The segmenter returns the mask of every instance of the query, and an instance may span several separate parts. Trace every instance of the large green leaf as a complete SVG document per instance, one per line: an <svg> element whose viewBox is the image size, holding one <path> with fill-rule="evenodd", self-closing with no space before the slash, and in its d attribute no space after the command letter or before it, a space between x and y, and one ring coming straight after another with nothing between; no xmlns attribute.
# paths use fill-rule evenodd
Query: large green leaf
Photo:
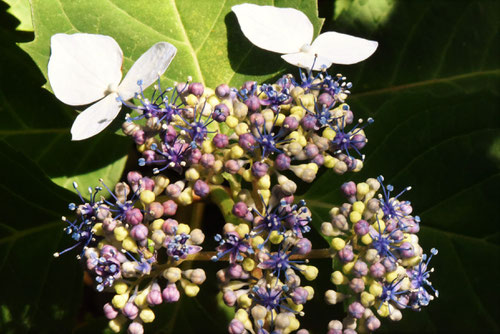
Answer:
<svg viewBox="0 0 500 334"><path fill-rule="evenodd" d="M2 215L0 219L0 269L3 286L0 293L0 332L5 333L16 333L29 331L52 333L72 326L78 309L82 288L82 272L73 255L55 260L51 254L68 244L68 240L61 240L63 225L61 215L67 208L67 202L75 200L73 194L53 184L39 168L25 156L8 145L4 141L0 141L0 159L5 167L0 176L0 189L2 193Z"/></svg>
<svg viewBox="0 0 500 334"><path fill-rule="evenodd" d="M238 85L247 80L264 80L277 74L285 68L279 55L266 52L255 47L241 34L235 16L231 11L231 6L245 1L214 0L210 1L198 0L190 1L158 0L143 2L131 0L122 1L108 0L73 1L69 0L32 0L32 6L34 15L35 41L21 46L30 54L45 75L50 52L50 37L57 32L72 33L81 32L102 34L111 36L117 40L125 54L124 69L128 69L136 59L157 41L166 41L176 46L179 52L164 76L170 81L184 81L188 76L211 87L224 83ZM323 21L317 17L317 7L315 1L301 1L267 0L256 3L299 8L309 17L318 33Z"/></svg>
<svg viewBox="0 0 500 334"><path fill-rule="evenodd" d="M412 184L413 190L403 196L412 201L415 211L422 219L420 241L425 249L438 248L440 253L432 261L436 270L431 279L441 296L421 313L406 312L402 322L383 325L388 331L403 332L495 332L499 330L497 293L500 279L498 266L500 254L498 224L495 209L498 205L498 190L500 186L500 129L498 80L500 75L498 59L500 10L498 2L486 1L400 1L391 6L384 1L356 1L351 3L341 1L342 7L335 8L335 20L328 20L325 28L358 35L379 41L380 46L373 58L357 66L335 69L343 71L354 84L353 95L348 99L356 115L375 117L375 123L367 129L369 142L364 152L367 156L363 170L358 174L348 176L357 181L383 174L398 190ZM328 219L328 209L334 204L343 203L338 188L347 179L326 171L304 195L312 209L316 225ZM380 14L378 4L386 9L387 15Z"/></svg>

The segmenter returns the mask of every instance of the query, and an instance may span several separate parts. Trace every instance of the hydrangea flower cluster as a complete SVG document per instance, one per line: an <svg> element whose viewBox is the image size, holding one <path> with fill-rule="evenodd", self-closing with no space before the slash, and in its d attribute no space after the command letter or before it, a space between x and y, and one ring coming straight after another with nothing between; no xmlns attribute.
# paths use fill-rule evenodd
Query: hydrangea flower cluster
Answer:
<svg viewBox="0 0 500 334"><path fill-rule="evenodd" d="M204 86L200 83L188 81L163 90L158 82L150 100L142 93L137 95L141 105L126 104L139 113L135 116L128 115L122 130L134 139L142 156L139 160L139 165L152 167L153 173L157 174L171 169L186 176L188 187L193 189L200 198L205 196L210 184L221 184L226 179L238 178L250 183L255 183L267 203L270 196L271 177L289 179L281 175L289 170L303 181L312 182L321 166L330 168L339 175L349 171L359 171L363 166L361 150L367 141L361 122L353 126L353 112L345 102L351 86L342 75L331 76L325 71L313 77L312 71L302 72L298 83L292 75L285 75L274 84L259 84L249 81L238 89L222 84L216 87L215 91ZM192 200L187 198L187 205Z"/></svg>
<svg viewBox="0 0 500 334"><path fill-rule="evenodd" d="M304 315L303 308L305 303L314 297L313 287L301 284L301 276L308 281L314 280L318 274L318 269L308 264L306 258L312 247L311 242L303 236L311 229L308 225L311 219L309 210L304 201L294 204L294 197L279 185L275 185L269 203L257 202L243 192L239 196L244 199L233 206L233 214L241 220L239 225L228 223L224 226L223 235L217 235L216 240L220 243L214 261L227 258L229 262L228 267L219 271L217 275L223 294L223 300L226 305L236 309L234 318L229 325L229 333L238 334L249 332L262 333L289 333L300 328L300 323L297 317Z"/></svg>
<svg viewBox="0 0 500 334"><path fill-rule="evenodd" d="M343 301L347 307L347 315L342 322L337 320L330 322L328 333L363 332L379 329L381 323L378 317L388 317L395 322L402 319L401 310L408 308L418 311L438 295L428 278L433 270L428 268L431 257L437 254L437 250L433 248L428 258L419 245L417 234L419 230L420 218L412 215L411 202L400 200L400 196L412 188L406 188L397 195L392 195L394 188L390 185L384 186L382 175L376 179L372 178L357 184L351 181L342 185L342 191L348 199L348 203L344 203L339 207L333 207L330 212L331 222L322 223L322 232L325 236L332 237L331 248L334 254L334 268L340 268L332 273L331 280L337 287L336 291L328 290L325 295L325 299L330 305Z"/></svg>
<svg viewBox="0 0 500 334"><path fill-rule="evenodd" d="M110 320L109 325L117 333L128 321L128 332L132 334L143 333L143 324L152 322L155 317L152 307L164 303L173 303L179 300L181 290L189 297L197 296L199 285L205 281L205 272L201 269L192 269L182 270L177 266L190 255L199 252L205 236L200 229L192 229L186 224L178 222L175 218L178 206L175 200L180 194L180 183L169 184L170 180L164 176L144 177L138 172L128 172L127 182L119 182L112 191L103 182L101 187L89 188L90 200L85 200L74 183L75 188L80 196L81 204L70 203L69 207L75 214L76 220L72 221L62 218L68 225L64 230L77 242L67 249L53 255L56 257L75 248L79 249L81 258L94 281L96 290L116 293L111 301L104 306L104 314ZM97 198L104 187L108 191L111 199Z"/></svg>
<svg viewBox="0 0 500 334"><path fill-rule="evenodd" d="M81 203L68 205L74 213L72 220L63 217L66 232L76 243L54 256L76 249L98 292L114 292L112 300L103 307L111 330L119 332L126 327L129 334L143 334L145 324L155 320L154 306L178 301L182 290L188 297L196 296L206 278L203 269L180 269L181 262L213 255L211 260L227 262L227 267L218 271L217 277L225 305L235 308L235 314L228 327L229 334L308 333L300 324L306 302L314 298L315 290L306 284L317 277L319 269L309 264L313 244L306 237L311 228L311 212L304 200L296 200L297 181L313 182L322 166L339 175L362 170L364 158L362 151L367 142L364 130L373 120L356 120L347 101L352 85L342 74L333 75L326 70L333 64L352 64L366 59L377 49L377 42L334 32L325 32L313 40L314 28L305 14L293 9L243 4L232 7L245 36L258 47L281 54L284 60L301 68L298 77L288 74L271 83L246 82L240 87L231 87L223 83L212 89L190 79L165 88L159 80L178 50L166 41L155 44L136 61L122 81L123 52L110 36L83 34L56 34L51 38L52 50L48 74L55 96L69 105L92 104L78 116L72 128L73 140L82 140L100 132L115 119L124 105L129 111L122 125L123 133L132 138L140 156L137 162L142 172L130 171L112 190L105 185L89 189L89 196L83 196L75 184ZM331 239L331 252L336 270L330 278L338 289L326 291L326 301L331 304L344 301L348 313L343 321L332 320L327 333L350 333L373 331L380 326L380 316L399 321L403 308L418 310L439 294L429 282L429 262L436 250L427 258L418 243L419 217L412 215L411 203L400 199L406 189L394 197L392 185L383 186L383 177L356 184L350 181L341 187L349 202L330 210L331 222L322 223L322 234ZM226 198L225 226L215 239L219 244L215 253L200 253L205 236L201 230L176 220L178 206L190 206L222 188ZM156 81L152 95L145 90ZM275 29L271 37L267 27Z"/></svg>

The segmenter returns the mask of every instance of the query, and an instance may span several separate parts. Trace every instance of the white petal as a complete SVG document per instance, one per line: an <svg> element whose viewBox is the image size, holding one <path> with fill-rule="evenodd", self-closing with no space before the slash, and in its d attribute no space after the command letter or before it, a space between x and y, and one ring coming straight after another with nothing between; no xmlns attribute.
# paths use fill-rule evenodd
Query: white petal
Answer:
<svg viewBox="0 0 500 334"><path fill-rule="evenodd" d="M283 54L300 52L301 47L305 44L310 44L312 40L314 30L312 24L306 15L300 11L292 8L280 8L269 6L260 6L252 4L240 4L232 7L232 11L236 14L241 29L244 35L255 45L266 50Z"/></svg>
<svg viewBox="0 0 500 334"><path fill-rule="evenodd" d="M118 88L119 93L123 100L127 100L133 97L135 93L140 91L138 83L141 79L143 88L150 86L154 82L165 72L176 54L177 50L173 45L165 42L159 42L154 45L140 57L133 65Z"/></svg>
<svg viewBox="0 0 500 334"><path fill-rule="evenodd" d="M311 52L326 58L330 59L332 63L339 64L343 64L347 65L357 63L366 59L374 53L378 46L378 42L335 32L325 32L317 37L314 41L311 47Z"/></svg>
<svg viewBox="0 0 500 334"><path fill-rule="evenodd" d="M91 106L78 115L73 124L71 129L72 137L74 141L86 139L95 135L102 131L105 128L116 118L121 109L121 102L116 101L118 95L114 92Z"/></svg>
<svg viewBox="0 0 500 334"><path fill-rule="evenodd" d="M79 33L74 35L62 34L53 35L51 39L51 54L48 65L48 76L53 91L57 98L68 105L82 105L91 103L104 97L110 89L116 88L122 77L121 70L123 55L119 46L115 40L109 36Z"/></svg>
<svg viewBox="0 0 500 334"><path fill-rule="evenodd" d="M321 56L315 57L315 53L298 52L300 53L294 53L281 56L284 60L293 65L304 68L310 69L314 65L312 69L317 71L322 69L323 67L326 68L330 67L332 63L329 59Z"/></svg>

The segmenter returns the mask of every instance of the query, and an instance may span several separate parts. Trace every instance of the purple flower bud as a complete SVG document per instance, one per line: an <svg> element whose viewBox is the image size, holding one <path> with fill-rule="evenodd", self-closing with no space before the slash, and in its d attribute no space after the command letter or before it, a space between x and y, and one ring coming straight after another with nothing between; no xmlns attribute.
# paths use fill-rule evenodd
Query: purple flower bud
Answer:
<svg viewBox="0 0 500 334"><path fill-rule="evenodd" d="M205 169L209 169L213 167L215 160L214 154L206 153L201 156L200 163Z"/></svg>
<svg viewBox="0 0 500 334"><path fill-rule="evenodd" d="M315 156L311 161L319 166L322 166L324 163L324 156L320 154L319 154Z"/></svg>
<svg viewBox="0 0 500 334"><path fill-rule="evenodd" d="M135 171L132 171L127 174L127 180L133 191L136 191L138 187L139 182L142 178L142 176L139 172Z"/></svg>
<svg viewBox="0 0 500 334"><path fill-rule="evenodd" d="M377 330L380 326L381 324L380 320L376 317L372 315L373 316L369 316L366 320L366 327L369 329L367 330L373 331Z"/></svg>
<svg viewBox="0 0 500 334"><path fill-rule="evenodd" d="M353 250L351 245L346 245L345 247L338 252L338 255L342 262L349 262L353 260L354 256Z"/></svg>
<svg viewBox="0 0 500 334"><path fill-rule="evenodd" d="M145 137L145 133L144 131L139 129L140 130L135 131L133 135L133 139L134 141L137 145L141 145L145 143L146 138Z"/></svg>
<svg viewBox="0 0 500 334"><path fill-rule="evenodd" d="M168 216L172 216L176 214L177 208L178 207L176 203L172 200L168 200L163 203L164 215Z"/></svg>
<svg viewBox="0 0 500 334"><path fill-rule="evenodd" d="M354 119L354 115L352 111L350 109L346 111L345 112L345 124L347 125L352 123Z"/></svg>
<svg viewBox="0 0 500 334"><path fill-rule="evenodd" d="M342 329L329 329L327 332L327 334L342 334Z"/></svg>
<svg viewBox="0 0 500 334"><path fill-rule="evenodd" d="M263 163L258 161L254 163L251 168L252 175L256 176L256 177L260 178L267 174L269 167L266 163Z"/></svg>
<svg viewBox="0 0 500 334"><path fill-rule="evenodd" d="M263 115L259 113L255 113L255 114L250 115L250 123L255 126L258 127L262 126L265 122L264 116Z"/></svg>
<svg viewBox="0 0 500 334"><path fill-rule="evenodd" d="M232 290L228 290L224 292L223 296L223 300L226 305L231 307L235 305L237 298L236 294Z"/></svg>
<svg viewBox="0 0 500 334"><path fill-rule="evenodd" d="M297 249L297 254L299 254L303 255L307 254L311 251L312 247L312 244L309 239L305 238L303 238L299 240L295 246L296 251Z"/></svg>
<svg viewBox="0 0 500 334"><path fill-rule="evenodd" d="M355 293L361 293L363 290L364 292L365 286L364 281L360 278L354 278L350 281L349 286Z"/></svg>
<svg viewBox="0 0 500 334"><path fill-rule="evenodd" d="M242 334L246 331L244 326L243 323L236 319L233 319L230 323L228 327L228 332L231 334Z"/></svg>
<svg viewBox="0 0 500 334"><path fill-rule="evenodd" d="M159 305L163 302L162 293L160 290L156 289L152 289L148 294L146 299L149 305Z"/></svg>
<svg viewBox="0 0 500 334"><path fill-rule="evenodd" d="M236 279L240 278L243 272L243 269L241 265L237 264L231 264L227 269L227 274L232 278Z"/></svg>
<svg viewBox="0 0 500 334"><path fill-rule="evenodd" d="M177 136L177 133L175 129L172 125L168 125L166 130L163 135L164 137L164 141L171 144L172 143L176 140Z"/></svg>
<svg viewBox="0 0 500 334"><path fill-rule="evenodd" d="M178 226L178 222L176 220L169 218L165 220L162 226L162 229L166 234L173 235L175 234Z"/></svg>
<svg viewBox="0 0 500 334"><path fill-rule="evenodd" d="M345 183L341 186L341 189L345 196L349 198L350 197L355 196L357 191L356 184L352 181Z"/></svg>
<svg viewBox="0 0 500 334"><path fill-rule="evenodd" d="M226 147L229 143L227 135L223 134L218 134L214 136L213 141L214 145L218 148L222 148Z"/></svg>
<svg viewBox="0 0 500 334"><path fill-rule="evenodd" d="M226 84L220 84L220 85L216 87L215 92L218 98L223 98L229 95L230 91L230 89L228 85Z"/></svg>
<svg viewBox="0 0 500 334"><path fill-rule="evenodd" d="M415 255L413 246L408 242L404 242L399 246L400 248L400 252L402 256L402 257L407 258L413 257Z"/></svg>
<svg viewBox="0 0 500 334"><path fill-rule="evenodd" d="M248 211L248 206L243 202L237 202L233 207L232 212L235 216L239 218L243 218L247 215Z"/></svg>
<svg viewBox="0 0 500 334"><path fill-rule="evenodd" d="M357 302L353 302L353 303L349 305L348 310L350 314L353 318L359 319L362 317L365 310L364 306L361 303Z"/></svg>
<svg viewBox="0 0 500 334"><path fill-rule="evenodd" d="M289 130L289 131L293 131L297 129L299 125L299 124L298 120L294 117L289 116L287 117L286 117L283 123L283 127Z"/></svg>
<svg viewBox="0 0 500 334"><path fill-rule="evenodd" d="M147 190L153 191L155 184L154 180L148 177L143 177L142 182L142 189Z"/></svg>
<svg viewBox="0 0 500 334"><path fill-rule="evenodd" d="M317 146L313 144L307 144L304 149L305 149L305 153L306 155L309 159L314 158L317 154L318 156L319 151Z"/></svg>
<svg viewBox="0 0 500 334"><path fill-rule="evenodd" d="M368 271L368 267L366 263L360 260L357 260L353 267L353 274L357 277L361 277L367 275Z"/></svg>
<svg viewBox="0 0 500 334"><path fill-rule="evenodd" d="M342 334L359 334L356 331L356 330L348 328L347 328L343 330Z"/></svg>
<svg viewBox="0 0 500 334"><path fill-rule="evenodd" d="M247 213L243 219L249 222L252 222L254 219L253 215L250 211L248 212Z"/></svg>
<svg viewBox="0 0 500 334"><path fill-rule="evenodd" d="M130 224L133 225L135 225L140 224L143 220L143 215L139 208L133 208L131 209L126 211L125 216L125 221Z"/></svg>
<svg viewBox="0 0 500 334"><path fill-rule="evenodd" d="M293 292L292 297L293 302L298 305L299 304L305 304L307 300L308 294L309 294L307 290L306 289L301 287L297 287Z"/></svg>
<svg viewBox="0 0 500 334"><path fill-rule="evenodd" d="M162 217L164 213L164 209L162 204L158 202L152 202L149 206L148 211L149 209L149 214L152 218L157 219Z"/></svg>
<svg viewBox="0 0 500 334"><path fill-rule="evenodd" d="M127 333L130 334L142 334L144 333L144 329L142 324L139 322L135 322L134 320L128 327Z"/></svg>
<svg viewBox="0 0 500 334"><path fill-rule="evenodd" d="M326 92L319 95L317 102L320 106L324 105L329 106L331 106L334 101L335 101L333 97L333 96Z"/></svg>
<svg viewBox="0 0 500 334"><path fill-rule="evenodd" d="M106 303L103 308L104 314L107 319L111 320L115 318L118 314L118 312L110 303Z"/></svg>
<svg viewBox="0 0 500 334"><path fill-rule="evenodd" d="M373 277L378 278L382 277L385 273L386 271L384 266L379 262L375 263L370 266L370 273Z"/></svg>
<svg viewBox="0 0 500 334"><path fill-rule="evenodd" d="M210 190L210 189L207 183L201 180L197 180L194 185L193 189L195 194L200 197L203 198L207 196L209 194Z"/></svg>
<svg viewBox="0 0 500 334"><path fill-rule="evenodd" d="M169 184L166 189L166 193L170 196L176 198L179 196L182 190L177 184Z"/></svg>
<svg viewBox="0 0 500 334"><path fill-rule="evenodd" d="M226 104L222 103L215 106L212 118L218 122L224 122L229 114L229 109Z"/></svg>
<svg viewBox="0 0 500 334"><path fill-rule="evenodd" d="M360 220L355 224L354 229L356 234L360 236L362 236L368 233L370 228L370 227L369 223L365 220Z"/></svg>
<svg viewBox="0 0 500 334"><path fill-rule="evenodd" d="M202 152L197 148L196 148L192 150L191 151L188 158L188 162L191 164L195 164L199 163L200 160L202 156Z"/></svg>
<svg viewBox="0 0 500 334"><path fill-rule="evenodd" d="M257 85L257 82L255 81L247 81L241 86L241 90L251 91L253 90L255 85Z"/></svg>
<svg viewBox="0 0 500 334"><path fill-rule="evenodd" d="M225 162L224 166L226 171L230 173L231 174L235 174L239 171L240 167L237 161L235 160L229 160Z"/></svg>
<svg viewBox="0 0 500 334"><path fill-rule="evenodd" d="M173 282L172 284L168 284L166 288L162 291L163 300L168 303L173 303L178 301L180 297L180 293L175 284Z"/></svg>
<svg viewBox="0 0 500 334"><path fill-rule="evenodd" d="M250 112L255 112L259 110L260 108L260 101L258 97L254 95L253 95L244 101L244 102L247 106Z"/></svg>
<svg viewBox="0 0 500 334"><path fill-rule="evenodd" d="M148 228L144 225L142 224L138 224L132 228L130 233L133 239L140 241L145 240L148 236L148 232L149 232Z"/></svg>
<svg viewBox="0 0 500 334"><path fill-rule="evenodd" d="M123 315L132 320L136 318L139 312L139 310L137 306L134 303L130 302L129 302L125 304L125 305L121 311L122 311Z"/></svg>
<svg viewBox="0 0 500 334"><path fill-rule="evenodd" d="M199 97L199 96L203 95L204 89L204 88L203 84L196 82L194 82L190 84L188 89L189 93L195 95Z"/></svg>
<svg viewBox="0 0 500 334"><path fill-rule="evenodd" d="M106 218L105 220L104 218L102 225L104 230L108 232L112 232L115 228L117 223L115 222L117 221L111 218Z"/></svg>
<svg viewBox="0 0 500 334"><path fill-rule="evenodd" d="M366 137L361 134L357 134L352 137L351 142L353 145L353 146L357 148L358 150L363 148L366 144Z"/></svg>
<svg viewBox="0 0 500 334"><path fill-rule="evenodd" d="M113 246L109 245L104 245L101 250L100 252L101 256L102 256L107 259L116 257L116 256L118 253L117 249Z"/></svg>
<svg viewBox="0 0 500 334"><path fill-rule="evenodd" d="M410 215L412 213L413 209L410 203L408 202L404 203L401 203L399 207L403 214L406 215Z"/></svg>
<svg viewBox="0 0 500 334"><path fill-rule="evenodd" d="M305 130L312 130L316 128L317 119L312 115L311 114L307 114L302 118L301 122L302 126Z"/></svg>
<svg viewBox="0 0 500 334"><path fill-rule="evenodd" d="M285 154L284 153L280 153L282 154L277 155L275 162L276 164L276 168L281 171L289 169L291 161L291 158Z"/></svg>
<svg viewBox="0 0 500 334"><path fill-rule="evenodd" d="M244 150L248 151L252 151L256 142L256 141L253 135L249 133L245 133L239 136L239 144Z"/></svg>

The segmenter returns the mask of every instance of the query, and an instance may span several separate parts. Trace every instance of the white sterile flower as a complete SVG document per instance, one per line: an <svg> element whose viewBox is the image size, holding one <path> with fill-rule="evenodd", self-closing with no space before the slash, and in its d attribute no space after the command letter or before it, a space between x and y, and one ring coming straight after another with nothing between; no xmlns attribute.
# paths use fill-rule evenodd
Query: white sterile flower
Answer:
<svg viewBox="0 0 500 334"><path fill-rule="evenodd" d="M241 4L232 7L232 10L236 15L243 34L255 45L266 50L282 54L282 58L292 65L319 70L323 67L329 68L333 63L348 65L363 61L374 53L378 46L377 42L331 31L321 34L313 41L313 25L305 14L298 10L291 8L280 8L269 6L262 6L251 4Z"/></svg>
<svg viewBox="0 0 500 334"><path fill-rule="evenodd" d="M165 72L175 55L177 50L173 45L165 42L156 43L134 63L123 80L121 69L123 61L123 53L116 41L108 36L93 34L78 33L73 35L63 34L53 35L51 39L51 54L48 65L48 76L53 91L57 98L67 104L74 106L85 105L98 101L86 109L78 115L71 128L72 140L82 140L96 135L109 125L116 117L121 110L122 102L131 99L140 90L139 83L145 88L152 84L161 75Z"/></svg>

